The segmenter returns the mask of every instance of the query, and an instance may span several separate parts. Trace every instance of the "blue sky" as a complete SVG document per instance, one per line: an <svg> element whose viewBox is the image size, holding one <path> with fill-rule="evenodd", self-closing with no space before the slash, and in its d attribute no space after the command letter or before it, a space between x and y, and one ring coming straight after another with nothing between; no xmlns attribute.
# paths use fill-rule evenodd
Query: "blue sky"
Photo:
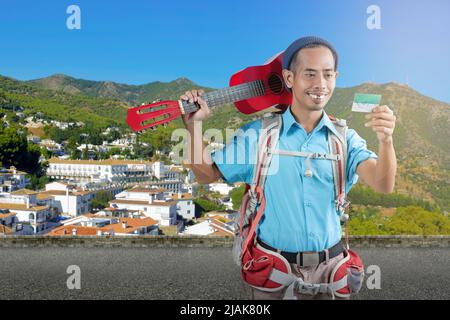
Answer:
<svg viewBox="0 0 450 320"><path fill-rule="evenodd" d="M230 75L246 67L264 63L268 58L283 50L294 40L305 35L316 35L326 38L336 46L340 57L338 87L347 87L370 81L382 83L392 81L407 83L422 94L450 103L450 1L446 0L369 0L273 1L257 0L187 0L183 1L137 0L75 0L41 1L23 0L8 1L0 0L0 74L23 80L45 77L55 73L63 73L79 78L95 80L108 80L122 83L141 84L153 81L170 81L184 75L200 85L218 88L227 86ZM66 27L67 7L74 4L81 8L81 30L70 30ZM381 30L370 30L366 27L367 7L374 4L381 8Z"/></svg>

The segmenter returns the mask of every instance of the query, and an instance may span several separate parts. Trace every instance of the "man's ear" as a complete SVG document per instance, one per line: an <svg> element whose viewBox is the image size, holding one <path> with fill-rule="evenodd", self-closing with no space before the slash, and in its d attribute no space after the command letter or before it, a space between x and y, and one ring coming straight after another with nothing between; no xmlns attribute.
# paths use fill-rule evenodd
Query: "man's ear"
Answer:
<svg viewBox="0 0 450 320"><path fill-rule="evenodd" d="M283 78L285 83L288 88L292 88L293 86L293 76L294 76L292 71L285 69L283 69L282 72Z"/></svg>
<svg viewBox="0 0 450 320"><path fill-rule="evenodd" d="M338 78L339 72L337 71L335 71L336 75L335 76L335 80Z"/></svg>

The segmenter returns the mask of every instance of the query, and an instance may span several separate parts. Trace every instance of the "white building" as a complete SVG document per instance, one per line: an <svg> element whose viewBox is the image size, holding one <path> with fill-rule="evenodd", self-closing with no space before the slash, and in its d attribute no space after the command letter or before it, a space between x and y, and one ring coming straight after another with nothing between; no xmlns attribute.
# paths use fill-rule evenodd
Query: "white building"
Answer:
<svg viewBox="0 0 450 320"><path fill-rule="evenodd" d="M231 190L234 189L234 186L230 186L229 184L223 183L213 183L209 184L209 191L218 192L223 195L228 195Z"/></svg>
<svg viewBox="0 0 450 320"><path fill-rule="evenodd" d="M25 189L21 189L8 194L0 194L0 210L9 210L10 213L15 213L17 220L17 224L20 224L20 234L34 234L43 232L52 225L49 221L54 217L54 213L48 205L38 205L37 192Z"/></svg>
<svg viewBox="0 0 450 320"><path fill-rule="evenodd" d="M166 167L164 164L164 163L157 161L158 162L154 162L152 166L152 171L154 175L156 178L161 180L162 179L165 177L167 168Z"/></svg>
<svg viewBox="0 0 450 320"><path fill-rule="evenodd" d="M47 175L55 179L66 180L72 180L84 182L91 182L102 183L107 182L120 184L147 181L151 179L154 174L152 169L155 164L151 162L132 160L115 160L111 159L105 160L65 160L52 157L49 161L49 166L47 170Z"/></svg>
<svg viewBox="0 0 450 320"><path fill-rule="evenodd" d="M173 194L170 198L171 201L175 201L177 209L177 214L185 219L190 220L196 218L195 213L195 206L194 199L190 194L186 193L182 194L183 193L176 193L178 194Z"/></svg>
<svg viewBox="0 0 450 320"><path fill-rule="evenodd" d="M187 227L182 234L185 235L191 235L212 236L218 236L233 237L234 233L230 225L227 224L214 218L208 218L203 221L199 223Z"/></svg>
<svg viewBox="0 0 450 320"><path fill-rule="evenodd" d="M220 203L225 206L226 209L229 210L233 210L233 203L231 197L227 196L225 197L221 199L220 198Z"/></svg>
<svg viewBox="0 0 450 320"><path fill-rule="evenodd" d="M57 151L61 150L61 145L54 141L50 139L44 139L39 142L39 145L51 151Z"/></svg>
<svg viewBox="0 0 450 320"><path fill-rule="evenodd" d="M138 211L143 213L147 217L149 217L159 222L161 226L177 225L177 206L175 201L165 201L164 196L164 189L139 188L130 189L116 195L116 199L109 202L111 207L133 211Z"/></svg>
<svg viewBox="0 0 450 320"><path fill-rule="evenodd" d="M96 151L104 153L108 151L108 149L107 147L90 144L82 144L76 148L81 152L84 152L86 148L89 151Z"/></svg>
<svg viewBox="0 0 450 320"><path fill-rule="evenodd" d="M41 142L41 138L38 136L28 135L27 137L27 141L30 142L37 144L39 144Z"/></svg>
<svg viewBox="0 0 450 320"><path fill-rule="evenodd" d="M7 235L14 234L17 230L17 226L19 222L18 218L17 217L17 213L13 212L11 212L7 209L0 209L0 235Z"/></svg>
<svg viewBox="0 0 450 320"><path fill-rule="evenodd" d="M175 193L182 192L186 191L184 187L186 185L180 180L164 180L162 181L154 182L150 182L146 184L148 187L153 188L164 189L168 191L168 192Z"/></svg>
<svg viewBox="0 0 450 320"><path fill-rule="evenodd" d="M29 181L26 177L26 172L19 171L12 165L9 169L1 168L0 166L0 192L9 193L21 189L25 188Z"/></svg>
<svg viewBox="0 0 450 320"><path fill-rule="evenodd" d="M56 209L60 213L64 215L75 216L90 212L92 208L92 201L95 196L94 192L78 190L74 187L68 184L61 182L55 182L46 184L45 191L37 193L37 198L40 203L44 204Z"/></svg>

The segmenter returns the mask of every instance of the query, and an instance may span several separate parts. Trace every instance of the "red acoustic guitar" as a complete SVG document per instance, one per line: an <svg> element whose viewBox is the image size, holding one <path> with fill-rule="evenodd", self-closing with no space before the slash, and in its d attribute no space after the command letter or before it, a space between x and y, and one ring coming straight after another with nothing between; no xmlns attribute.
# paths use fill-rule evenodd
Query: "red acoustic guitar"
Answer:
<svg viewBox="0 0 450 320"><path fill-rule="evenodd" d="M290 91L286 90L282 76L282 53L280 53L264 65L260 66L249 67L233 75L230 80L230 87L206 93L201 96L207 103L210 108L221 105L233 102L238 110L245 114L250 114L277 105L281 108L290 104L292 99ZM156 127L157 125L166 124L181 115L197 111L200 107L196 104L181 100L176 101L162 101L146 105L130 108L128 112L126 121L133 131L141 131L147 129Z"/></svg>

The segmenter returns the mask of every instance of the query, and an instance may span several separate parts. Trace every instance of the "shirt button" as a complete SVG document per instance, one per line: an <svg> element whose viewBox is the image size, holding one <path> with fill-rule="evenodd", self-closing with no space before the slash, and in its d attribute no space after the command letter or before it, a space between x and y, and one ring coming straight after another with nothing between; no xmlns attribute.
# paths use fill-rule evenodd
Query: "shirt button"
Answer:
<svg viewBox="0 0 450 320"><path fill-rule="evenodd" d="M305 203L306 206L311 206L311 202L308 201L306 202Z"/></svg>

